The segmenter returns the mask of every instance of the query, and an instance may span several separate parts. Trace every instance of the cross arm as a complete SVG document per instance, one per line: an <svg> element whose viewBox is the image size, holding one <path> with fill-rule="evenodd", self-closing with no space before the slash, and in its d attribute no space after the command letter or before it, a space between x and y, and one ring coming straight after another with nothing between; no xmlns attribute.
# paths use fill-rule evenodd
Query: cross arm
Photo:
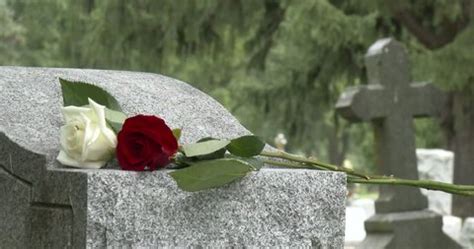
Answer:
<svg viewBox="0 0 474 249"><path fill-rule="evenodd" d="M410 108L413 116L417 117L432 116L436 116L440 115L442 111L445 104L446 98L445 94L440 90L433 85L428 83L411 83L411 88L413 96L407 99L413 103L408 104L413 108Z"/></svg>
<svg viewBox="0 0 474 249"><path fill-rule="evenodd" d="M368 85L350 88L341 94L336 104L336 108L337 112L347 119L354 122L366 121L387 116L385 96L385 92L381 85Z"/></svg>

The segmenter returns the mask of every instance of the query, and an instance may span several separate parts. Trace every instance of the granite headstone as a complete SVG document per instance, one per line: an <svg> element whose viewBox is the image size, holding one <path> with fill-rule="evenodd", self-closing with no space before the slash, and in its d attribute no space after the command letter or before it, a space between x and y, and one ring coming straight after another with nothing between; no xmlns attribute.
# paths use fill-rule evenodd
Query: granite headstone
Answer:
<svg viewBox="0 0 474 249"><path fill-rule="evenodd" d="M127 114L147 113L162 116L171 127L183 128L182 142L187 143L206 136L221 138L237 136L250 133L217 102L205 94L183 82L156 74L129 72L71 69L0 67L0 248L93 248L182 247L270 247L274 246L293 247L342 248L344 239L345 175L340 173L303 170L265 169L252 174L243 180L218 189L194 193L180 191L166 171L144 172L121 171L114 168L95 170L65 168L55 161L59 148L59 127L63 124L60 112L62 101L58 77L97 84L106 89L116 97Z"/></svg>
<svg viewBox="0 0 474 249"><path fill-rule="evenodd" d="M369 121L373 124L375 135L376 163L380 174L389 175L407 179L418 179L413 121L413 117L436 115L441 109L443 94L430 84L422 83L411 83L411 78L408 57L402 45L392 38L378 40L368 50L365 59L369 83L363 86L349 89L342 94L335 107L343 116L352 121ZM408 187L394 187L385 185L380 187L380 194L375 204L376 214L364 223L368 235L358 248L431 248L460 248L457 244L442 232L442 216L427 210L427 198L421 194L420 189Z"/></svg>

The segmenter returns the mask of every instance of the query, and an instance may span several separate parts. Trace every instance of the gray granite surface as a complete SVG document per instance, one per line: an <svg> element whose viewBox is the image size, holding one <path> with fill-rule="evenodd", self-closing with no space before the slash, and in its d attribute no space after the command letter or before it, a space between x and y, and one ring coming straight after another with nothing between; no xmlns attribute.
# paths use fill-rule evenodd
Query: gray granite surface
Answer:
<svg viewBox="0 0 474 249"><path fill-rule="evenodd" d="M163 170L152 173L132 173L120 171L105 171L100 174L90 173L88 179L88 228L87 245L91 248L110 246L129 246L148 247L152 246L169 247L195 247L199 246L222 247L269 247L282 246L290 248L318 245L322 248L342 248L344 239L345 175L326 172L317 172L306 170L265 169L240 181L220 189L195 193L187 193L178 189L172 179Z"/></svg>
<svg viewBox="0 0 474 249"><path fill-rule="evenodd" d="M191 142L205 136L222 137L232 137L250 133L218 103L207 95L183 82L159 75L146 73L71 69L0 67L0 200L0 248L101 248L122 246L126 248L165 246L191 247L226 246L313 246L317 248L343 248L345 188L345 175L340 173L314 171L265 169L244 180L221 189L191 194L180 191L164 171L149 173L126 172L113 169L91 170L64 168L55 161L59 148L59 128L62 124L60 109L62 102L58 77L97 84L112 93L118 100L127 114L147 113L162 116L171 127L183 128L183 143Z"/></svg>

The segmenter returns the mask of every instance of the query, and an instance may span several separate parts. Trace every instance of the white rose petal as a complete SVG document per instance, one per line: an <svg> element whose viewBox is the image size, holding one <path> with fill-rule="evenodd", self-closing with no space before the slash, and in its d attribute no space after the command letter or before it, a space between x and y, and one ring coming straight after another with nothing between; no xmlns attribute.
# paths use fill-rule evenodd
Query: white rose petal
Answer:
<svg viewBox="0 0 474 249"><path fill-rule="evenodd" d="M66 124L61 127L61 135L60 139L61 149L57 159L61 163L68 166L84 168L99 168L105 165L111 159L114 154L117 143L117 139L115 133L107 126L105 118L105 107L89 99L89 106L81 107L72 106L64 107L62 110Z"/></svg>
<svg viewBox="0 0 474 249"><path fill-rule="evenodd" d="M98 121L99 127L102 133L106 138L110 144L111 146L116 147L117 143L117 139L115 134L111 129L107 127L105 117L105 107L96 103L93 100L89 99L90 105L95 112L97 117L98 117Z"/></svg>

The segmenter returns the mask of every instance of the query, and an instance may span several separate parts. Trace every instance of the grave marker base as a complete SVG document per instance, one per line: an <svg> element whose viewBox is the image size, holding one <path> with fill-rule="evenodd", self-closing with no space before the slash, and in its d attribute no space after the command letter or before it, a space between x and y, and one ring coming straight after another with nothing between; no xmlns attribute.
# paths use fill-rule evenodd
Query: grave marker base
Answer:
<svg viewBox="0 0 474 249"><path fill-rule="evenodd" d="M461 249L462 247L442 231L442 216L429 210L416 211L380 214L376 214L370 218L365 223L365 228L367 232L367 236L363 242L357 246L358 249L399 249L403 248L430 249Z"/></svg>

